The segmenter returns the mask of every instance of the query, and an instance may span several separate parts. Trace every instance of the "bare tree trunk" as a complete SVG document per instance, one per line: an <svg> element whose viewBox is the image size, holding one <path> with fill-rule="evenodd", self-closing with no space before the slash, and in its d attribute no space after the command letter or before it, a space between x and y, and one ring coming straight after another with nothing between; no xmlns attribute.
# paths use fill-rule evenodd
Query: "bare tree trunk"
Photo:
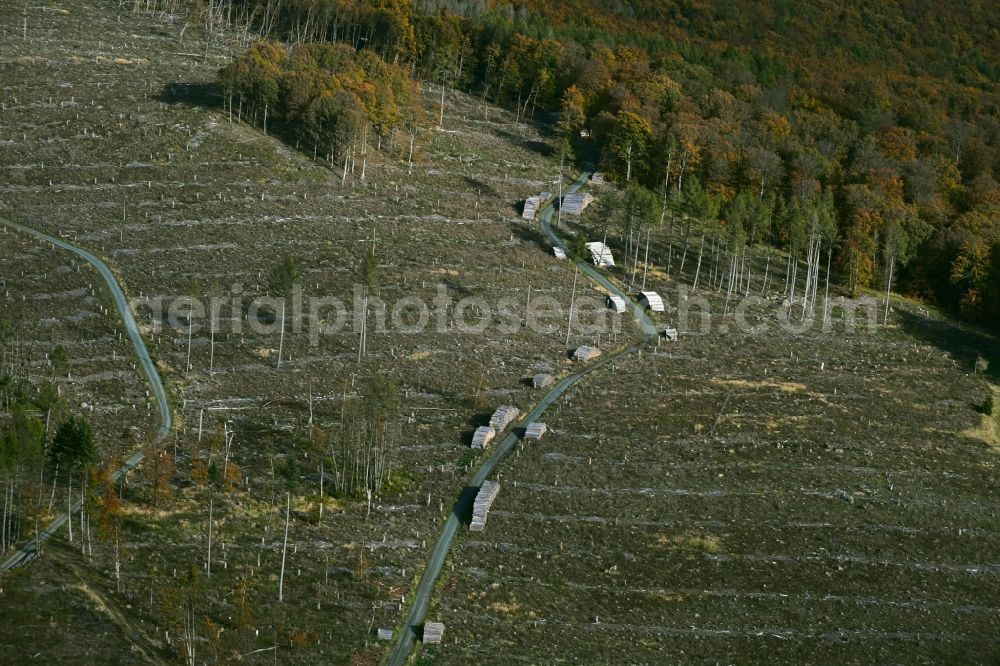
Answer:
<svg viewBox="0 0 1000 666"><path fill-rule="evenodd" d="M57 464L55 467L53 476L51 493L50 496L50 500L48 506L48 513L51 513L57 486L58 474L59 469Z"/></svg>
<svg viewBox="0 0 1000 666"><path fill-rule="evenodd" d="M717 234L713 236L711 247L711 253L713 257L712 266L710 273L710 285L715 284L717 279L717 285L716 290L721 293L724 277L721 273L719 262L720 260L720 240Z"/></svg>
<svg viewBox="0 0 1000 666"><path fill-rule="evenodd" d="M72 474L69 474L69 481L67 497L67 511L68 521L67 519L69 541L73 542L72 513Z"/></svg>
<svg viewBox="0 0 1000 666"><path fill-rule="evenodd" d="M361 322L358 351L358 363L360 363L365 354L367 330L367 314L368 292L368 288L366 285L364 288L362 304Z"/></svg>
<svg viewBox="0 0 1000 666"><path fill-rule="evenodd" d="M568 348L570 338L572 318L574 309L575 299L575 293L579 269L577 264L574 264L575 268L573 286L571 296L571 301L568 318L565 344Z"/></svg>
<svg viewBox="0 0 1000 666"><path fill-rule="evenodd" d="M771 250L769 246L766 258L766 262L765 273L763 279L761 292L762 296L766 296L767 285L769 276L769 267L771 255Z"/></svg>
<svg viewBox="0 0 1000 666"><path fill-rule="evenodd" d="M8 518L7 520L9 503L8 496L8 488L11 482L8 480L4 487L4 506L2 520L0 523L0 552L6 552L7 548L7 528Z"/></svg>
<svg viewBox="0 0 1000 666"><path fill-rule="evenodd" d="M685 240L679 269L679 273L682 274L686 260L686 257L688 252L690 236L690 222L688 221L685 225Z"/></svg>
<svg viewBox="0 0 1000 666"><path fill-rule="evenodd" d="M628 257L632 255L632 233L631 218L628 222L627 233L627 238L623 238L624 243L625 247L625 257L624 272L628 271L627 263Z"/></svg>
<svg viewBox="0 0 1000 666"><path fill-rule="evenodd" d="M883 320L883 325L886 325L890 306L890 297L894 266L895 256L890 256L889 262L886 293L884 317Z"/></svg>
<svg viewBox="0 0 1000 666"><path fill-rule="evenodd" d="M646 281L648 272L649 264L650 233L650 229L647 229L647 235L645 252L644 263L644 268L642 282L642 286L640 291L645 291Z"/></svg>
<svg viewBox="0 0 1000 666"><path fill-rule="evenodd" d="M629 288L633 288L637 270L638 257L640 244L639 241L641 230L637 228L636 239L633 245L634 256ZM631 239L631 232L630 234L630 241Z"/></svg>
<svg viewBox="0 0 1000 666"><path fill-rule="evenodd" d="M121 568L121 555L120 540L116 535L115 544L115 560L114 564L115 568L115 573L117 592L122 593Z"/></svg>
<svg viewBox="0 0 1000 666"><path fill-rule="evenodd" d="M320 466L319 473L320 477L319 482L319 519L322 520L325 501L324 486L324 457L321 449L320 456Z"/></svg>
<svg viewBox="0 0 1000 666"><path fill-rule="evenodd" d="M224 436L226 440L224 457L223 478L224 484L228 474L228 459L230 455L231 444L235 436L235 433L229 433L224 431Z"/></svg>
<svg viewBox="0 0 1000 666"><path fill-rule="evenodd" d="M212 557L211 553L212 549L213 525L213 519L214 497L210 497L208 524L207 564L206 569L206 576L211 578L211 571Z"/></svg>
<svg viewBox="0 0 1000 666"><path fill-rule="evenodd" d="M792 256L792 270L790 284L790 303L794 305L794 300L797 281L797 275L798 261L797 256Z"/></svg>
<svg viewBox="0 0 1000 666"><path fill-rule="evenodd" d="M87 532L85 528L85 516L86 494L86 476L84 473L82 480L81 503L79 513L81 541L81 553L86 553L86 540ZM70 516L69 520L71 523L72 519Z"/></svg>
<svg viewBox="0 0 1000 666"><path fill-rule="evenodd" d="M814 253L812 289L810 312L810 318L814 318L817 298L821 257L822 241L821 237L817 237L816 246Z"/></svg>
<svg viewBox="0 0 1000 666"><path fill-rule="evenodd" d="M678 197L682 191L682 183L683 177L690 154L688 151L684 150L682 153L680 161L681 167L679 172L677 186L676 191Z"/></svg>
<svg viewBox="0 0 1000 666"><path fill-rule="evenodd" d="M562 211L563 203L563 167L565 152L561 150L561 155L559 173L559 180L558 187L559 185L557 215L557 227L561 228Z"/></svg>
<svg viewBox="0 0 1000 666"><path fill-rule="evenodd" d="M360 178L362 181L366 180L367 151L367 125L365 125L363 133L363 139L361 152L362 156L362 168Z"/></svg>
<svg viewBox="0 0 1000 666"><path fill-rule="evenodd" d="M210 307L212 308L210 324L210 367L209 372L210 376L214 375L214 339L216 320L216 313L214 309L214 300Z"/></svg>
<svg viewBox="0 0 1000 666"><path fill-rule="evenodd" d="M805 319L807 310L810 300L812 284L814 253L815 243L814 239L810 238L807 250L807 272L802 309L800 316L800 322Z"/></svg>
<svg viewBox="0 0 1000 666"><path fill-rule="evenodd" d="M705 241L704 233L701 240L701 245L699 253L695 277L692 286L692 291L697 289L699 279L703 253ZM685 255L686 253L686 246L685 248ZM682 268L683 266L683 259L682 261Z"/></svg>
<svg viewBox="0 0 1000 666"><path fill-rule="evenodd" d="M823 321L826 323L828 315L829 293L830 279L830 272L832 257L832 244L827 248L828 258L826 272L824 306Z"/></svg>
<svg viewBox="0 0 1000 666"><path fill-rule="evenodd" d="M285 316L286 300L283 296L282 302L280 331L279 340L279 347L277 361L277 367L280 368L282 359L283 348L283 344L285 333Z"/></svg>
<svg viewBox="0 0 1000 666"><path fill-rule="evenodd" d="M673 234L674 217L672 212L668 224L667 233L668 254L666 268L666 275L669 279L672 269L673 247L674 247Z"/></svg>
<svg viewBox="0 0 1000 666"><path fill-rule="evenodd" d="M289 524L290 512L290 492L286 492L286 517L282 553L282 557L279 581L279 602L283 601L283 582L286 562L287 546Z"/></svg>
<svg viewBox="0 0 1000 666"><path fill-rule="evenodd" d="M786 271L785 282L782 293L787 298L789 290L789 286L791 273L792 253L790 249L788 257L786 261Z"/></svg>
<svg viewBox="0 0 1000 666"><path fill-rule="evenodd" d="M193 323L193 316L189 316L188 344L186 366L185 375L189 374L191 369L191 357L192 345Z"/></svg>
<svg viewBox="0 0 1000 666"><path fill-rule="evenodd" d="M728 306L734 290L736 273L739 265L737 254L734 252L730 263L729 278L723 316L725 317L728 313Z"/></svg>
<svg viewBox="0 0 1000 666"><path fill-rule="evenodd" d="M749 298L751 286L751 276L753 256L753 244L751 243L744 251L744 256L746 259L744 263L746 268L744 296Z"/></svg>
<svg viewBox="0 0 1000 666"><path fill-rule="evenodd" d="M443 124L445 104L445 76L442 71L441 88L440 104L439 123L439 129L443 129Z"/></svg>

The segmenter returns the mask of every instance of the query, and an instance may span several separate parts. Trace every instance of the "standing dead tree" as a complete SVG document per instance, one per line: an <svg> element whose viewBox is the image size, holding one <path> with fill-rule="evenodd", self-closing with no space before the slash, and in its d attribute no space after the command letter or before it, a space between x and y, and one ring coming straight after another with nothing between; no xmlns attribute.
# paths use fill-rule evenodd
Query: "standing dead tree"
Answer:
<svg viewBox="0 0 1000 666"><path fill-rule="evenodd" d="M371 288L377 284L377 265L375 257L375 232L373 228L371 252L366 254L361 263L359 274L362 290L362 309L357 332L359 336L357 361L359 365L365 354L367 342L368 306Z"/></svg>
<svg viewBox="0 0 1000 666"><path fill-rule="evenodd" d="M281 367L285 333L286 308L288 299L292 294L294 288L301 277L302 273L296 262L290 257L286 256L280 263L273 268L268 278L268 289L280 298L280 326L279 345L277 359L277 367Z"/></svg>

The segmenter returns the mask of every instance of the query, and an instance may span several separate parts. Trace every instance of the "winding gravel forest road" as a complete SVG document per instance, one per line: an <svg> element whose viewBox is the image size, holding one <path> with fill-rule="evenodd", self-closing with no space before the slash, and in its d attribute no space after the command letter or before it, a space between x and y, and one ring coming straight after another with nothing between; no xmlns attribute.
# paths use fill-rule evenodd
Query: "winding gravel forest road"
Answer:
<svg viewBox="0 0 1000 666"><path fill-rule="evenodd" d="M643 328L643 336L629 346L613 354L602 357L597 361L565 377L546 393L529 413L517 423L483 463L464 489L444 525L422 575L405 624L389 659L390 666L402 666L410 654L423 624L434 589L457 531L471 511L471 506L480 487L520 439L523 426L537 419L571 387L582 378L606 365L638 351L656 339L657 331L654 323L645 310L624 291L594 267L584 261L576 261L582 272L611 293L621 296ZM541 220L542 229L553 244L567 249L563 241L552 228L553 205L549 204L543 212ZM577 192L587 181L590 174L585 172L563 195Z"/></svg>
<svg viewBox="0 0 1000 666"><path fill-rule="evenodd" d="M172 413L166 390L140 333L134 317L129 307L127 298L110 268L99 258L89 252L70 243L21 224L0 217L0 225L25 233L59 248L67 250L79 256L95 267L108 285L132 345L149 383L157 399L160 416L160 426L153 443L161 442L170 432L172 423ZM0 573L28 563L37 556L39 545L54 535L67 521L71 513L79 510L81 501L77 499L68 512L61 514L33 539L0 563ZM145 456L141 449L131 455L120 468L111 475L111 480L116 481L124 474L136 468Z"/></svg>

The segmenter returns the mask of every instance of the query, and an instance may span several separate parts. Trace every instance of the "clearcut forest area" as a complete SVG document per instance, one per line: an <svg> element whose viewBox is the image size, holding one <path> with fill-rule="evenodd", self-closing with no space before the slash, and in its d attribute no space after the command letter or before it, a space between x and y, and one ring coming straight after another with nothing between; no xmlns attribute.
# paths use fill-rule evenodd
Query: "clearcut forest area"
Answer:
<svg viewBox="0 0 1000 666"><path fill-rule="evenodd" d="M950 28L918 11L788 3L565 3L385 1L69 1L0 11L0 661L57 664L333 664L993 663L1000 659L1000 402L997 304L1000 300L1000 128L997 121L996 11L979 8ZM795 28L831 21L856 28L853 38L832 36L829 72L816 73L814 45ZM923 70L880 56L874 44L888 33ZM122 290L137 328L133 339L108 280ZM485 480L500 486L485 510L473 501ZM519 414L509 425L490 419L503 404ZM927 93L903 104L907 82Z"/></svg>

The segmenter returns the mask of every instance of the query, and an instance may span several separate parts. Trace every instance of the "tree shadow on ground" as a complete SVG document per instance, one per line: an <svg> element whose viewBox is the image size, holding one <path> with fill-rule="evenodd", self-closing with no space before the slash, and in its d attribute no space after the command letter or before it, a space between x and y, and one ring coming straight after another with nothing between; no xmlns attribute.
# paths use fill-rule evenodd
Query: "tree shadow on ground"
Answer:
<svg viewBox="0 0 1000 666"><path fill-rule="evenodd" d="M1000 341L993 335L979 328L957 321L930 318L909 310L897 312L902 330L915 337L935 346L951 355L967 372L976 372L976 361L981 358L989 363L985 373L993 382L1000 383Z"/></svg>
<svg viewBox="0 0 1000 666"><path fill-rule="evenodd" d="M153 99L165 104L185 106L189 108L212 108L224 113L230 113L234 123L238 122L263 136L275 137L287 147L294 150L307 157L313 158L314 164L334 168L324 160L317 161L311 150L307 150L298 139L294 127L268 116L266 136L257 121L252 117L247 106L242 109L242 117L238 119L239 111L235 99L231 110L227 108L221 87L215 82L174 82L165 84Z"/></svg>
<svg viewBox="0 0 1000 666"><path fill-rule="evenodd" d="M440 281L447 289L449 297L465 298L474 294L473 290L453 280L448 279L444 279Z"/></svg>
<svg viewBox="0 0 1000 666"><path fill-rule="evenodd" d="M497 128L493 131L497 136L513 144L520 145L544 158L552 158L556 153L555 148L550 144L543 141L532 139L527 139L509 130L502 128Z"/></svg>
<svg viewBox="0 0 1000 666"><path fill-rule="evenodd" d="M182 104L189 107L222 107L224 100L221 89L215 82L172 82L164 85L162 89L154 97L157 101L168 104Z"/></svg>
<svg viewBox="0 0 1000 666"><path fill-rule="evenodd" d="M468 419L467 424L474 429L483 426L489 425L492 414L489 412L476 412Z"/></svg>
<svg viewBox="0 0 1000 666"><path fill-rule="evenodd" d="M463 177L466 183L471 187L478 188L480 195L484 194L490 196L499 196L497 191L492 186L485 182L476 178L467 175Z"/></svg>
<svg viewBox="0 0 1000 666"><path fill-rule="evenodd" d="M512 225L512 231L515 237L525 242L534 243L544 249L548 249L552 244L548 237L543 233L539 227L531 223L519 224Z"/></svg>
<svg viewBox="0 0 1000 666"><path fill-rule="evenodd" d="M453 508L453 513L462 525L467 525L471 523L473 505L480 487L470 486L465 486Z"/></svg>
<svg viewBox="0 0 1000 666"><path fill-rule="evenodd" d="M481 426L486 426L490 423L491 413L477 411L472 414L466 422L469 429L462 431L460 435L463 445L471 447L472 442L476 429Z"/></svg>

